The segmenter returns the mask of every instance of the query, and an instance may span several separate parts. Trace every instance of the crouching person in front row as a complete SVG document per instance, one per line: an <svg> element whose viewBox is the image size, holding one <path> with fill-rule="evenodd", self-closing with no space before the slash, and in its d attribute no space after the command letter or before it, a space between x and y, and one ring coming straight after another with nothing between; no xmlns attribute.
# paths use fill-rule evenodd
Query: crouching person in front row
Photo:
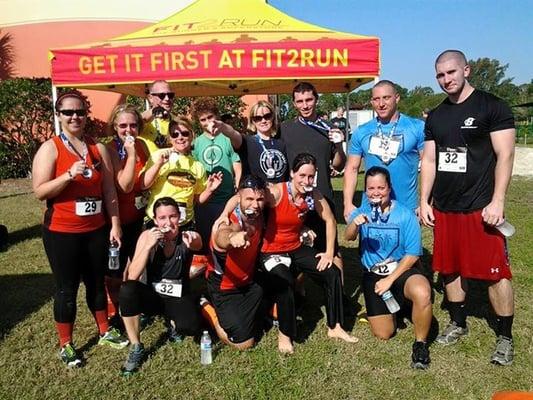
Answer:
<svg viewBox="0 0 533 400"><path fill-rule="evenodd" d="M191 294L189 274L193 253L203 247L199 233L191 231L180 232L178 224L180 213L178 204L171 197L162 197L155 202L153 208L155 226L151 229L143 232L138 239L133 259L127 270L127 277L120 290L119 301L122 318L131 344L129 353L122 369L123 375L130 375L137 371L141 364L145 354L144 347L140 340L140 314L152 315L161 314L170 320L171 332L169 340L180 343L185 335L192 336L199 334L201 327L201 314L195 297Z"/></svg>
<svg viewBox="0 0 533 400"><path fill-rule="evenodd" d="M260 178L250 175L241 180L238 191L238 204L231 214L229 224L222 223L213 227L210 246L213 254L213 261L208 267L207 289L215 310L209 303L202 304L202 311L214 327L221 341L240 350L246 350L253 346L259 329L257 324L263 296L262 288L254 281L254 275L261 242L264 220L262 214L265 202L265 195L266 183Z"/></svg>
<svg viewBox="0 0 533 400"><path fill-rule="evenodd" d="M369 203L353 211L348 219L345 234L345 240L353 240L360 236L360 249L363 268L362 286L368 315L368 319L372 332L376 337L386 340L394 335L396 328L395 314L402 307L412 303L412 321L414 325L415 340L412 351L412 368L425 369L429 367L430 361L427 339L432 319L431 289L427 278L414 266L422 251L420 227L414 212L391 198L391 188L389 171L381 167L373 167L368 169L365 176L365 191Z"/></svg>

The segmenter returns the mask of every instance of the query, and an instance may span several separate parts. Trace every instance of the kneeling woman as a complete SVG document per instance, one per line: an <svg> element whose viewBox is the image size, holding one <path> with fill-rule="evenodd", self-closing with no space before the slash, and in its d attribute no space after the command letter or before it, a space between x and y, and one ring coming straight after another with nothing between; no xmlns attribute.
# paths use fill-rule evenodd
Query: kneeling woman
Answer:
<svg viewBox="0 0 533 400"><path fill-rule="evenodd" d="M372 167L365 174L365 191L370 203L356 210L349 216L345 234L345 240L354 240L360 235L360 249L362 262L364 269L362 283L370 327L376 337L387 340L395 333L396 322L393 314L401 307L388 306L391 302L390 295L402 306L407 301L412 302L412 318L415 334L411 364L413 368L424 369L428 367L430 362L429 351L426 341L432 319L431 292L428 280L413 266L417 261L422 251L420 226L414 213L396 201L390 199L391 187L389 171L381 167Z"/></svg>
<svg viewBox="0 0 533 400"><path fill-rule="evenodd" d="M127 272L127 279L120 288L119 304L125 327L131 343L129 355L122 369L124 375L132 374L138 369L144 356L144 348L140 340L139 317L141 313L149 315L162 314L173 322L176 332L181 335L195 335L200 332L201 322L198 303L189 288L189 272L194 251L200 250L202 244L200 236L195 232L187 231L180 233L178 222L180 218L180 210L178 205L172 198L162 197L155 202L153 208L155 227L143 232L138 240L134 256ZM139 281L141 277L146 270L147 285Z"/></svg>
<svg viewBox="0 0 533 400"><path fill-rule="evenodd" d="M305 273L325 289L328 332L329 337L342 339L349 342L357 342L356 338L350 335L342 328L343 316L342 287L340 270L333 262L336 231L336 220L327 202L317 189L312 187L316 171L316 160L311 154L303 153L296 156L290 174L291 178L290 182L277 183L269 187L271 193L269 213L262 248L262 267L266 273L267 281L267 291L271 291L278 308L279 331L278 346L280 352L290 353L294 351L292 342L296 334L296 316L294 296L295 277L301 272ZM303 245L300 240L300 232L304 224L306 213L313 209L317 210L318 215L326 222L326 252L319 253L313 248Z"/></svg>

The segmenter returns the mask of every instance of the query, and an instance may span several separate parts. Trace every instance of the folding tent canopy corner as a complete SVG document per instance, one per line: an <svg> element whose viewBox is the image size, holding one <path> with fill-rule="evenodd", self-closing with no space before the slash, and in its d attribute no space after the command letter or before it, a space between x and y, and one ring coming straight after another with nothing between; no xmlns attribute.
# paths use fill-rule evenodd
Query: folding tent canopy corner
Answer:
<svg viewBox="0 0 533 400"><path fill-rule="evenodd" d="M141 96L145 95L146 85L157 79L167 80L175 92L180 96L267 94L290 93L296 82L305 80L313 83L319 92L347 92L378 77L380 68L380 44L378 38L337 32L292 18L261 0L199 0L166 19L141 30L105 41L72 47L50 50L52 84L57 87L72 87L110 91Z"/></svg>

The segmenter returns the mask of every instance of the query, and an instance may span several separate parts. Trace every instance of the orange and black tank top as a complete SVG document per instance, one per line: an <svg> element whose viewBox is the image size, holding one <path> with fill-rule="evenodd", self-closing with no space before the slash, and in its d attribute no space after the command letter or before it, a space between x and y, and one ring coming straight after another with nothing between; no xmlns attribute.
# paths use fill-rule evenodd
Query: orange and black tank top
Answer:
<svg viewBox="0 0 533 400"><path fill-rule="evenodd" d="M143 195L141 188L141 182L139 176L147 161L147 156L144 150L144 146L140 140L136 139L135 145L136 155L135 169L134 172L135 180L133 188L128 194L121 191L117 183L117 193L119 209L119 212L121 224L128 224L137 221L142 218L144 218L145 213L146 199ZM120 145L114 140L107 145L114 151L118 152L120 158L121 150L116 147ZM126 163L126 156L120 160L122 170Z"/></svg>
<svg viewBox="0 0 533 400"><path fill-rule="evenodd" d="M234 290L252 283L256 266L256 262L259 252L259 248L262 232L262 224L258 224L254 232L249 237L250 245L246 249L240 248L231 248L226 252L217 251L214 247L212 237L210 245L213 257L208 264L208 269L207 273L210 279L214 279L220 290ZM231 214L230 218L231 222L241 224L240 213L238 209Z"/></svg>
<svg viewBox="0 0 533 400"><path fill-rule="evenodd" d="M269 210L265 233L261 250L264 253L282 253L294 250L301 246L300 237L300 232L304 222L308 209L307 203L304 201L301 205L297 206L289 197L288 184L283 184L281 197L279 204Z"/></svg>
<svg viewBox="0 0 533 400"><path fill-rule="evenodd" d="M44 226L51 231L70 233L80 233L93 231L105 225L105 220L102 193L103 178L101 170L102 166L101 156L93 139L87 137L85 140L88 150L86 161L90 171L90 178L86 178L80 175L76 176L63 190L57 197L46 200L47 207L44 218ZM67 149L60 136L52 138L57 150L57 157L53 179L65 174L75 161L79 161L79 157Z"/></svg>

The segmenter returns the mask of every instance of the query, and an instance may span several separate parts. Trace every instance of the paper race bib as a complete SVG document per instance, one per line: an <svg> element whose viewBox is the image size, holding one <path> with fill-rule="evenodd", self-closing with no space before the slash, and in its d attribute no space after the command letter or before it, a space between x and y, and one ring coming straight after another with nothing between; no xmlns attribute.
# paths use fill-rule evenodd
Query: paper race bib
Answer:
<svg viewBox="0 0 533 400"><path fill-rule="evenodd" d="M445 147L440 147L438 155L438 171L460 173L466 173L467 169L467 151L466 147L449 148Z"/></svg>
<svg viewBox="0 0 533 400"><path fill-rule="evenodd" d="M272 269L278 265L283 265L287 267L287 268L290 267L292 260L288 255L284 254L272 254L274 255L269 255L264 261L264 266L267 272L270 272Z"/></svg>
<svg viewBox="0 0 533 400"><path fill-rule="evenodd" d="M154 289L157 293L168 296L173 297L180 298L182 294L182 285L181 280L162 279L161 281L152 283Z"/></svg>
<svg viewBox="0 0 533 400"><path fill-rule="evenodd" d="M388 162L396 158L400 149L401 137L386 137L375 135L373 135L370 140L369 149L369 153L377 156L381 158L383 162Z"/></svg>
<svg viewBox="0 0 533 400"><path fill-rule="evenodd" d="M100 214L102 210L102 200L98 198L94 197L88 197L84 198L80 198L76 200L75 207L75 214L79 216L90 216Z"/></svg>
<svg viewBox="0 0 533 400"><path fill-rule="evenodd" d="M371 272L376 273L376 274L386 276L391 274L398 266L398 262L394 261L392 262L384 263L378 263L374 265L371 269Z"/></svg>

